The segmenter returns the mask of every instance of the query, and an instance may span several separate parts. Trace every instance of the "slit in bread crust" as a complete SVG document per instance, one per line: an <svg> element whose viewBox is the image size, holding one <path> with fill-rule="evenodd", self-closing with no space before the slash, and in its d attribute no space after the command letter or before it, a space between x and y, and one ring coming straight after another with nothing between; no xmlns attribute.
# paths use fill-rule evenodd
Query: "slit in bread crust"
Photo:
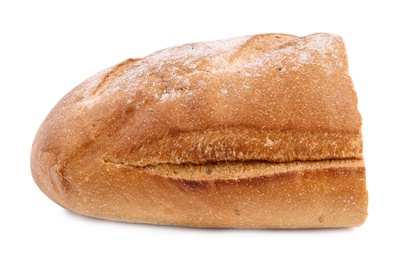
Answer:
<svg viewBox="0 0 397 260"><path fill-rule="evenodd" d="M363 160L351 159L345 159L341 160L331 160L309 161L297 161L284 163L280 163L260 161L244 161L222 162L199 164L200 165L190 163L180 164L174 164L166 163L154 165L140 166L131 165L124 163L120 163L109 161L104 161L105 164L111 164L117 167L138 170L149 174L162 176L173 179L196 180L216 180L221 179L225 180L230 179L246 179L264 176L270 176L278 174L286 174L290 172L302 171L308 169L347 168L355 168L364 167L364 163Z"/></svg>

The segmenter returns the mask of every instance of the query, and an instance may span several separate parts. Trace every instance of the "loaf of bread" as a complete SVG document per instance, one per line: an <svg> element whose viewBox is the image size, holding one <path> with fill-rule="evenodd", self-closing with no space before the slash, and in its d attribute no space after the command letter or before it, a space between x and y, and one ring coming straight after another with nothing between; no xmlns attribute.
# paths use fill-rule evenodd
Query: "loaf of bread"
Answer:
<svg viewBox="0 0 397 260"><path fill-rule="evenodd" d="M342 38L335 35L319 33L303 37L281 34L267 34L241 37L217 41L188 44L161 50L141 59L130 59L96 74L69 92L52 110L42 124L34 140L31 157L31 169L35 182L48 197L64 208L84 215L117 221L214 228L319 228L360 226L367 217L367 196L365 172L362 150L361 117L357 108L357 98L348 69L347 56Z"/></svg>

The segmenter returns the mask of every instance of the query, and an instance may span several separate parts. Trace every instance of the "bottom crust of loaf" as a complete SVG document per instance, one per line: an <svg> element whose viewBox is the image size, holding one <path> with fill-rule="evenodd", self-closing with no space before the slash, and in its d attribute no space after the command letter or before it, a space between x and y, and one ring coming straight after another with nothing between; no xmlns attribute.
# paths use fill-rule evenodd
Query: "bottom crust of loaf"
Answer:
<svg viewBox="0 0 397 260"><path fill-rule="evenodd" d="M66 209L88 216L119 221L210 228L283 228L287 229L306 228L325 228L352 227L361 225L366 220L368 196L366 188L364 164L362 160L343 160L312 162L277 163L253 162L218 163L207 165L165 165L137 167L98 160L95 167L90 166L91 172L84 168L83 163L75 169L63 170L55 166L49 168L38 164L31 165L35 181L47 196Z"/></svg>

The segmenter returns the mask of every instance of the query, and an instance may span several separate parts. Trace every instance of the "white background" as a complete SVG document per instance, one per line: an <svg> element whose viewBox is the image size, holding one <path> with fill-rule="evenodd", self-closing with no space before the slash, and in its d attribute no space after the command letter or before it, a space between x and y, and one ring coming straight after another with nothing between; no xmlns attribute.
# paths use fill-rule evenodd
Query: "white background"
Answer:
<svg viewBox="0 0 397 260"><path fill-rule="evenodd" d="M396 92L396 16L392 1L252 1L248 0L240 1L124 1L0 1L0 132L1 171L0 176L0 259L57 259L246 259L260 258L279 259L356 259L367 256L371 259L396 259L396 183ZM49 111L64 94L94 73L128 58L142 57L154 51L174 45L198 41L213 40L243 35L273 32L287 33L301 36L317 32L327 32L341 35L344 39L348 54L351 73L359 99L359 108L363 118L364 152L367 169L367 184L369 192L369 217L362 227L350 229L322 230L212 230L110 222L83 217L62 209L42 194L31 178L29 163L31 145L37 129Z"/></svg>

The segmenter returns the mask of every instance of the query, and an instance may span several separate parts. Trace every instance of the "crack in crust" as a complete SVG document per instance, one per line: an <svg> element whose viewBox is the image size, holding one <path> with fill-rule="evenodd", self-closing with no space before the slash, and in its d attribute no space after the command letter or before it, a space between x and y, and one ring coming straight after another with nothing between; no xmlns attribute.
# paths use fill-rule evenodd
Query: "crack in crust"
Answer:
<svg viewBox="0 0 397 260"><path fill-rule="evenodd" d="M226 161L260 161L277 162L312 161L336 159L362 159L362 134L337 133L306 131L297 131L257 129L247 126L212 129L208 129L204 131L192 131L182 132L175 128L173 133L164 134L161 138L141 139L139 144L134 145L129 142L122 142L121 135L115 138L117 153L109 150L102 158L106 161L112 161L117 163L140 167L161 164L202 164Z"/></svg>
<svg viewBox="0 0 397 260"><path fill-rule="evenodd" d="M332 159L328 160L308 161L296 161L284 163L280 163L261 161L239 161L227 162L229 161L200 164L190 164L192 163L178 164L164 163L155 165L137 166L104 160L102 163L112 165L119 168L124 168L135 171L141 171L149 174L163 176L168 178L188 181L219 180L238 180L266 176L270 176L280 174L287 174L290 172L302 171L308 169L349 168L364 167L364 163L363 160L355 159Z"/></svg>

